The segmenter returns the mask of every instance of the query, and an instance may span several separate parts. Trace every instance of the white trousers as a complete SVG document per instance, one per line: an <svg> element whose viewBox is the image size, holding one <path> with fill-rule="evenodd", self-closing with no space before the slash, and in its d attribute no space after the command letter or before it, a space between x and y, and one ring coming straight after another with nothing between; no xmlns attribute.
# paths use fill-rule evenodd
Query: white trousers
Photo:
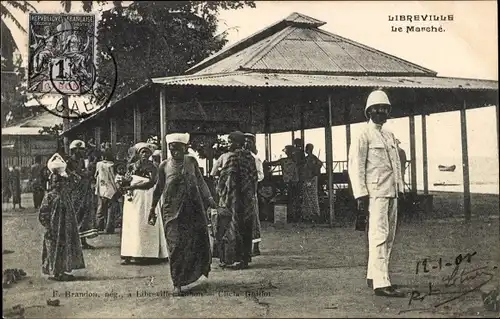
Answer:
<svg viewBox="0 0 500 319"><path fill-rule="evenodd" d="M370 197L369 202L369 211L368 234L369 252L367 274L367 279L373 279L373 289L381 288L391 286L389 275L389 262L395 236L397 221L397 198L386 198Z"/></svg>

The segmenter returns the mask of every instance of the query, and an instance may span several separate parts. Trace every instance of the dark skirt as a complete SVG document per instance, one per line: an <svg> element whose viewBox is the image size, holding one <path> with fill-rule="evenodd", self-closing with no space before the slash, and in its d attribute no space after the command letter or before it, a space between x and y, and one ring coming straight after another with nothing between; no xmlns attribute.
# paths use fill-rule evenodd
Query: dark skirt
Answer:
<svg viewBox="0 0 500 319"><path fill-rule="evenodd" d="M172 280L175 287L185 286L196 281L203 275L207 278L210 271L211 259L209 234L207 225L199 222L194 222L193 217L199 214L193 206L186 203L175 219L167 220L165 224L165 230L169 252L170 268ZM163 211L168 215L164 207Z"/></svg>

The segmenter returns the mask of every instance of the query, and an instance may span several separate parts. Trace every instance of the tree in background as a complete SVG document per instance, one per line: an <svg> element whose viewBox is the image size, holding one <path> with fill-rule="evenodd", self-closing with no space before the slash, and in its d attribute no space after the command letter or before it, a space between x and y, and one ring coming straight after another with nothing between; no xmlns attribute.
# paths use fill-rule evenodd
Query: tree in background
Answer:
<svg viewBox="0 0 500 319"><path fill-rule="evenodd" d="M2 127L31 114L31 110L25 107L26 97L26 87L25 70L22 66L22 60L20 56L15 57L15 52L19 50L12 34L13 30L6 25L5 21L7 19L13 22L16 28L24 34L26 34L26 30L15 16L14 10L18 10L24 13L33 12L37 10L27 1L1 1L0 5L1 21L1 84L2 88L1 93L1 125Z"/></svg>
<svg viewBox="0 0 500 319"><path fill-rule="evenodd" d="M102 13L102 17L98 24L98 52L108 52L108 47L116 58L118 73L118 79L115 98L123 96L131 92L155 77L170 76L182 74L189 68L222 48L227 42L225 34L216 36L219 10L234 10L246 7L255 7L255 3L250 1L136 1L127 7L113 8ZM112 63L107 63L111 57L98 53L97 62L100 77L111 80L115 74Z"/></svg>
<svg viewBox="0 0 500 319"><path fill-rule="evenodd" d="M102 13L102 17L98 24L98 45L97 67L99 71L98 82L105 85L107 80L112 80L115 73L113 63L108 63L111 58L103 53L111 51L117 63L118 77L114 99L117 100L150 81L151 78L167 76L173 76L182 74L188 69L219 50L227 43L227 32L223 32L217 35L218 15L221 10L235 10L247 7L255 8L254 1L149 1L141 2L137 1L126 7L113 8ZM221 155L223 141L215 136L204 135L197 135L192 137L192 149L199 153L200 158L210 159Z"/></svg>

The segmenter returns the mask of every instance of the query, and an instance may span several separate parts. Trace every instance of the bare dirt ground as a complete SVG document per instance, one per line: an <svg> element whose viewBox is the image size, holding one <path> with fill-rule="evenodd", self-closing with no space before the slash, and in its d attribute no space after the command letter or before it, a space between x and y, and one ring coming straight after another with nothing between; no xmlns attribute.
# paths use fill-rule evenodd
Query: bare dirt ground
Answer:
<svg viewBox="0 0 500 319"><path fill-rule="evenodd" d="M463 223L460 218L431 219L420 222L405 222L400 225L393 251L391 269L392 282L400 285L408 294L408 298L392 299L374 296L365 281L367 252L365 234L349 228L329 228L325 226L288 225L285 229L276 229L270 224L263 224L262 255L253 259L250 270L220 270L214 258L211 275L192 289L190 295L173 298L168 264L144 266L120 266L120 234L102 235L89 242L98 248L85 252L86 270L78 273L81 277L79 281L65 283L50 281L41 275L41 258L42 228L33 209L21 211L3 210L3 250L11 251L3 254L3 268L23 268L28 276L10 288L3 288L3 308L4 312L16 305L23 305L25 318L154 318L177 317L442 317L498 317L498 313L485 311L481 292L498 284L500 278L498 245L499 239L498 194L495 201L489 200L480 201L482 213L486 209L494 216L476 218L468 225ZM460 265L455 279L451 279L457 255L474 254L469 263L465 259ZM427 273L421 263L416 275L417 260L428 258ZM59 298L60 307L47 306L48 298ZM24 194L25 207L32 207L28 195ZM438 266L438 259L442 257L442 270ZM416 291L425 298L417 300ZM425 296L429 291L430 282L433 294ZM412 291L415 298L409 304Z"/></svg>

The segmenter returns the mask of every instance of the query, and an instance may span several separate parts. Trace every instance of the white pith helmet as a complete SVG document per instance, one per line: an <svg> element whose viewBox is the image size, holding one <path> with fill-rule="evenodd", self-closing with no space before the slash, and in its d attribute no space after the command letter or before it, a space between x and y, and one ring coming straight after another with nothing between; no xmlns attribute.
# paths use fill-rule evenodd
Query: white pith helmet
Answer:
<svg viewBox="0 0 500 319"><path fill-rule="evenodd" d="M371 92L367 99L365 110L365 118L369 118L367 110L372 106L377 105L385 105L389 106L389 110L391 105L391 104L386 93L384 91L380 90L376 90L372 92Z"/></svg>

